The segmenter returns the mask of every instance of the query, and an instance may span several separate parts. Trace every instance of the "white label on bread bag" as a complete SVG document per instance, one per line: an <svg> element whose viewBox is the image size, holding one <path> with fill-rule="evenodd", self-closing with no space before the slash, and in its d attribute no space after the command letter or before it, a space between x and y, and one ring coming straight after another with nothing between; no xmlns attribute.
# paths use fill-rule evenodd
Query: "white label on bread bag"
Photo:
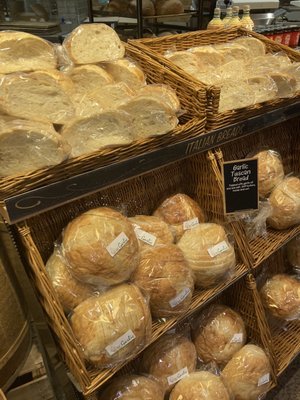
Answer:
<svg viewBox="0 0 300 400"><path fill-rule="evenodd" d="M264 375L258 380L258 387L263 385L269 382L270 380L270 373L268 373Z"/></svg>
<svg viewBox="0 0 300 400"><path fill-rule="evenodd" d="M141 227L137 224L133 223L132 226L133 224L134 230L136 229L140 229Z"/></svg>
<svg viewBox="0 0 300 400"><path fill-rule="evenodd" d="M186 298L190 293L190 289L188 288L184 288L177 296L169 301L170 306L173 308L175 307L186 299Z"/></svg>
<svg viewBox="0 0 300 400"><path fill-rule="evenodd" d="M231 343L242 343L243 341L243 334L241 333L236 333L238 334L234 334L230 342Z"/></svg>
<svg viewBox="0 0 300 400"><path fill-rule="evenodd" d="M135 233L137 238L147 244L154 246L155 243L157 238L153 235L141 229L137 228L135 228Z"/></svg>
<svg viewBox="0 0 300 400"><path fill-rule="evenodd" d="M226 241L223 241L208 249L208 252L209 254L212 258L215 257L220 254L228 250L229 248L229 247Z"/></svg>
<svg viewBox="0 0 300 400"><path fill-rule="evenodd" d="M117 236L106 248L110 255L113 257L124 247L129 240L129 239L123 231L122 233Z"/></svg>
<svg viewBox="0 0 300 400"><path fill-rule="evenodd" d="M182 379L188 376L189 375L188 368L186 367L184 367L176 373L168 377L167 378L167 379L169 386L173 385Z"/></svg>
<svg viewBox="0 0 300 400"><path fill-rule="evenodd" d="M197 218L196 218L183 222L183 229L185 230L189 230L198 225L199 223L199 219Z"/></svg>
<svg viewBox="0 0 300 400"><path fill-rule="evenodd" d="M128 331L111 344L107 346L106 347L105 349L107 353L111 356L113 355L121 349L123 348L136 338L136 337L132 331L133 330L128 330Z"/></svg>

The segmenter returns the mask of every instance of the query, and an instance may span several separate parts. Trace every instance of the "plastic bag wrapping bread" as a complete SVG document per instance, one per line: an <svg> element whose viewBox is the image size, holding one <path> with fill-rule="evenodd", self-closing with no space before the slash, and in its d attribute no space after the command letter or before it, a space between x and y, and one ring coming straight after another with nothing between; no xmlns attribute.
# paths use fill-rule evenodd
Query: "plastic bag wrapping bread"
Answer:
<svg viewBox="0 0 300 400"><path fill-rule="evenodd" d="M166 392L169 392L179 380L191 373L196 369L197 356L195 346L187 336L183 333L167 333L152 344L143 353L141 359L140 370L153 376L158 379L159 382Z"/></svg>
<svg viewBox="0 0 300 400"><path fill-rule="evenodd" d="M133 274L132 281L149 295L149 301L152 314L155 317L170 317L182 314L186 312L191 302L194 288L193 274L180 249L176 245L171 244L167 245L161 245L151 248L143 249L140 256L140 262Z"/></svg>
<svg viewBox="0 0 300 400"><path fill-rule="evenodd" d="M59 135L54 129L52 124L11 118L6 116L0 116L0 176L6 176L26 173L37 169L59 164L68 158L70 154L70 147L66 140Z"/></svg>
<svg viewBox="0 0 300 400"><path fill-rule="evenodd" d="M286 249L287 257L290 264L297 273L299 274L300 270L300 235L298 235L287 244Z"/></svg>
<svg viewBox="0 0 300 400"><path fill-rule="evenodd" d="M74 157L102 149L108 147L119 146L131 143L133 139L130 128L132 124L132 118L128 113L118 110L113 110L111 111L105 111L89 117L78 118L65 125L61 132L62 137L70 144L72 149L71 154Z"/></svg>
<svg viewBox="0 0 300 400"><path fill-rule="evenodd" d="M291 76L296 79L296 90L299 91L300 89L300 62L294 62L294 63L287 65L286 65L281 68L282 72L283 72L288 75Z"/></svg>
<svg viewBox="0 0 300 400"><path fill-rule="evenodd" d="M151 335L151 314L146 300L140 291L135 285L127 284L121 284L109 289L104 293L90 297L78 305L74 310L70 318L70 323L76 338L81 346L85 358L93 364L100 368L111 367L130 358L132 358L149 342Z"/></svg>
<svg viewBox="0 0 300 400"><path fill-rule="evenodd" d="M201 222L205 222L205 217L202 209L195 201L185 194L179 193L172 196L163 201L158 208L154 211L153 215L158 217L170 225L174 233L175 237L175 243L179 240L185 231L192 228Z"/></svg>
<svg viewBox="0 0 300 400"><path fill-rule="evenodd" d="M300 281L296 277L285 274L277 274L267 280L260 290L262 300L264 306L273 317L283 320L291 320L300 319Z"/></svg>
<svg viewBox="0 0 300 400"><path fill-rule="evenodd" d="M250 51L249 48L241 44L234 41L231 41L226 43L222 43L214 45L214 48L224 56L225 62L226 63L233 60L240 60L245 62L249 59L250 55Z"/></svg>
<svg viewBox="0 0 300 400"><path fill-rule="evenodd" d="M196 226L192 229L185 232L177 245L182 251L186 260L193 271L195 283L195 287L207 288L215 285L228 278L235 267L236 263L235 250L229 240L224 228L220 225L213 223L203 223Z"/></svg>
<svg viewBox="0 0 300 400"><path fill-rule="evenodd" d="M163 100L159 100L154 97L150 97L145 95L139 95L119 107L119 109L124 111L133 117L133 123L131 128L132 134L135 139L143 139L148 137L162 135L176 128L178 124L178 120L175 113L169 107L164 104Z"/></svg>
<svg viewBox="0 0 300 400"><path fill-rule="evenodd" d="M99 286L110 286L128 280L130 276L137 266L139 262L139 253L138 242L131 224L121 213L109 208L102 207L87 211L70 222L63 232L62 251L69 265L70 272L78 279L91 284Z"/></svg>
<svg viewBox="0 0 300 400"><path fill-rule="evenodd" d="M70 67L65 73L72 79L77 96L86 94L92 91L98 90L101 91L103 86L113 83L113 79L111 75L107 72L101 66L93 65L87 64L89 65L83 65L72 68Z"/></svg>
<svg viewBox="0 0 300 400"><path fill-rule="evenodd" d="M134 228L137 237L139 241L139 245L140 249L146 249L150 246L156 246L172 244L174 240L173 232L168 224L159 218L154 216L139 215L129 218L129 220L132 224Z"/></svg>
<svg viewBox="0 0 300 400"><path fill-rule="evenodd" d="M181 112L180 107L180 102L176 94L175 90L174 90L170 87L166 85L154 84L150 84L142 87L136 92L137 96L141 95L143 96L147 96L155 98L163 102L165 106L169 107L173 112L177 113L177 114Z"/></svg>
<svg viewBox="0 0 300 400"><path fill-rule="evenodd" d="M238 44L239 44L249 49L249 51L252 57L256 57L265 55L266 51L266 47L264 43L258 39L255 38L250 36L242 36L237 38L231 43Z"/></svg>
<svg viewBox="0 0 300 400"><path fill-rule="evenodd" d="M138 89L146 84L146 78L143 71L137 64L137 63L132 60L127 58L117 60L103 63L101 65L113 79L116 82L122 82L126 83L129 87L134 89Z"/></svg>
<svg viewBox="0 0 300 400"><path fill-rule="evenodd" d="M199 359L206 364L214 361L220 368L224 367L234 354L238 351L245 345L247 337L244 323L240 315L235 311L225 305L217 304L213 304L201 312L199 316L194 319L193 324L192 338L196 348Z"/></svg>
<svg viewBox="0 0 300 400"><path fill-rule="evenodd" d="M71 99L74 89L72 81L64 74L58 71L52 70L46 71L36 71L28 73L18 73L5 76L1 78L0 87L0 110L5 114L34 121L62 124L67 122L75 116L75 108Z"/></svg>
<svg viewBox="0 0 300 400"><path fill-rule="evenodd" d="M176 384L170 395L169 400L230 400L231 398L223 382L221 377L216 375L211 372L207 371L197 371L192 373L185 377Z"/></svg>
<svg viewBox="0 0 300 400"><path fill-rule="evenodd" d="M55 49L52 44L37 36L25 32L9 31L0 31L0 74L7 74L20 71L25 72L39 70L49 70L57 68L57 59Z"/></svg>
<svg viewBox="0 0 300 400"><path fill-rule="evenodd" d="M125 54L125 48L117 34L112 28L105 24L94 23L92 24L84 24L79 26L70 33L63 42L63 47L71 61L75 64L89 64L98 63L104 61L112 61L118 59L123 58Z"/></svg>
<svg viewBox="0 0 300 400"><path fill-rule="evenodd" d="M91 285L85 284L73 277L71 273L69 272L67 264L62 255L59 247L56 246L53 253L48 260L46 264L46 270L52 284L60 302L65 312L69 312L86 299L91 296L97 289Z"/></svg>
<svg viewBox="0 0 300 400"><path fill-rule="evenodd" d="M163 389L155 378L150 376L136 375L125 375L113 379L106 389L100 395L99 400L120 400L118 399L127 400L164 400L164 393Z"/></svg>
<svg viewBox="0 0 300 400"><path fill-rule="evenodd" d="M272 212L271 216L267 220L268 224L273 228L279 230L286 229L300 223L300 178L293 176L287 176L284 180L279 183L272 192L269 198L270 203L272 208Z"/></svg>
<svg viewBox="0 0 300 400"><path fill-rule="evenodd" d="M258 152L254 154L248 155L258 159L258 173L259 193L260 197L264 198L269 196L273 189L283 180L285 175L281 157L277 151L270 149L266 149Z"/></svg>
<svg viewBox="0 0 300 400"><path fill-rule="evenodd" d="M271 368L269 360L263 349L253 344L247 344L236 353L233 356L222 371L222 375L225 384L228 389L230 394L232 394L234 399L243 400L259 400L263 394L267 392L271 376Z"/></svg>

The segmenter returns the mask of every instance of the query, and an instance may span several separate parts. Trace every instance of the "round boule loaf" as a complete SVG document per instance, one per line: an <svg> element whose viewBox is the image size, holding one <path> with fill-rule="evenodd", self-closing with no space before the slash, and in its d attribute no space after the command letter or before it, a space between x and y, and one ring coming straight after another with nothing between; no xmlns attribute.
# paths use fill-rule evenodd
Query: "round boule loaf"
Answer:
<svg viewBox="0 0 300 400"><path fill-rule="evenodd" d="M156 98L164 102L164 104L168 106L171 110L175 112L179 112L180 108L180 102L177 96L175 91L171 88L169 86L165 85L151 84L153 85L146 85L142 87L138 90L137 95L144 95Z"/></svg>
<svg viewBox="0 0 300 400"><path fill-rule="evenodd" d="M113 83L113 79L111 75L99 66L95 65L91 65L87 64L89 65L84 65L78 66L72 69L68 73L73 82L75 90L78 95L79 93L83 95L91 91L97 90L101 90L103 85L109 84Z"/></svg>
<svg viewBox="0 0 300 400"><path fill-rule="evenodd" d="M219 367L223 367L232 357L235 353L243 347L247 339L245 325L240 315L229 307L223 305L215 304L202 311L200 315L195 321L193 329L193 339L197 352L199 358L206 364L215 361Z"/></svg>
<svg viewBox="0 0 300 400"><path fill-rule="evenodd" d="M236 261L234 248L229 242L224 228L220 225L212 223L203 223L196 226L192 230L187 230L177 244L182 251L186 260L193 271L195 283L196 286L206 288L217 284L223 279L225 279L227 274L235 267Z"/></svg>
<svg viewBox="0 0 300 400"><path fill-rule="evenodd" d="M274 189L271 194L269 198L270 204L272 208L272 214L267 220L268 223L272 228L280 230L289 228L296 224L300 223L300 179L297 177L289 176L279 183Z"/></svg>
<svg viewBox="0 0 300 400"><path fill-rule="evenodd" d="M300 318L300 282L297 278L290 276L286 274L277 274L267 281L261 290L261 294L263 303L265 308L275 317L286 320L292 320Z"/></svg>
<svg viewBox="0 0 300 400"><path fill-rule="evenodd" d="M274 188L284 179L284 170L281 158L279 153L273 150L264 150L257 153L254 157L258 157L258 172L259 190L259 194L261 197L265 197L269 195Z"/></svg>
<svg viewBox="0 0 300 400"><path fill-rule="evenodd" d="M180 14L184 13L184 7L181 1L179 0L156 0L155 3L156 15L165 15Z"/></svg>
<svg viewBox="0 0 300 400"><path fill-rule="evenodd" d="M187 310L191 302L194 286L192 271L185 260L182 252L176 245L170 244L153 247L150 246L141 252L140 262L133 274L132 281L149 295L149 301L152 314L155 317L169 317L182 314Z"/></svg>
<svg viewBox="0 0 300 400"><path fill-rule="evenodd" d="M144 74L141 68L137 64L130 60L126 58L117 60L101 64L106 71L110 74L115 82L122 82L126 83L129 87L133 89L137 89L146 84L146 79Z"/></svg>
<svg viewBox="0 0 300 400"><path fill-rule="evenodd" d="M254 58L260 56L264 56L266 53L266 47L264 43L260 40L253 37L247 36L241 36L236 39L235 39L233 43L242 45L243 46L249 49L250 52L253 59Z"/></svg>
<svg viewBox="0 0 300 400"><path fill-rule="evenodd" d="M151 314L147 303L140 291L136 286L127 284L122 284L109 289L102 294L93 296L80 303L74 310L70 319L71 326L76 337L82 348L85 358L99 367L109 367L133 357L136 354L148 343L151 335Z"/></svg>
<svg viewBox="0 0 300 400"><path fill-rule="evenodd" d="M122 214L112 209L104 207L92 209L82 214L70 222L63 232L63 253L69 265L71 273L78 279L91 284L107 286L116 284L128 280L130 276L137 266L139 261L139 253L138 242L131 224Z"/></svg>

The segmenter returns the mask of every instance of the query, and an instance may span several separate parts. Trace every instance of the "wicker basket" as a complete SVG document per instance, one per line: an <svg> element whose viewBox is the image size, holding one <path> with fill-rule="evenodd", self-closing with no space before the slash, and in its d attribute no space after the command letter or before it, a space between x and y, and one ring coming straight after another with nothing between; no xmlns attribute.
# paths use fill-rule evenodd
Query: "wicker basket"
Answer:
<svg viewBox="0 0 300 400"><path fill-rule="evenodd" d="M134 215L138 213L151 214L161 201L166 197L177 192L187 193L199 201L204 210L207 208L206 199L210 200L209 193L213 192L216 185L209 163L203 153L200 159L201 167L194 168L190 162L185 160L159 170L131 180L109 189L103 190L93 195L33 218L17 226L18 231L17 238L21 252L24 256L24 262L36 288L42 306L48 318L49 324L55 336L63 358L77 381L86 395L91 394L120 369L122 365L108 370L98 371L85 364L77 343L45 271L45 263L53 249L53 244L69 221L85 210L104 205L114 207L123 211L128 215ZM239 261L233 275L225 282L212 289L196 292L189 310L184 317L192 313L231 284L247 273L247 268ZM172 318L165 323L154 321L153 326L152 342L167 330L176 324L180 319ZM202 186L202 192L207 194L201 195L197 184ZM188 175L192 179L185 179Z"/></svg>
<svg viewBox="0 0 300 400"><path fill-rule="evenodd" d="M300 144L296 132L299 132L300 126L300 120L297 118L270 128L259 131L256 135L250 136L223 146L221 151L220 149L211 154L210 161L213 167L220 192L214 191L214 196L219 197L219 202L216 198L211 204L210 209L213 214L219 215L221 219L225 218L222 203L222 177L221 170L223 161L237 160L245 158L249 153L258 151L262 148L267 148L276 150L281 154L286 174L293 173L299 174L300 170L300 163L299 156ZM300 233L300 226L297 225L289 229L280 231L269 228L267 230L267 236L259 236L254 239L248 239L245 225L239 221L233 221L231 225L240 250L241 257L244 263L250 267L255 268L259 265L294 236ZM197 163L195 156L192 162Z"/></svg>
<svg viewBox="0 0 300 400"><path fill-rule="evenodd" d="M3 206L3 200L7 197L34 189L43 185L49 184L104 166L130 158L143 153L149 152L180 141L190 138L197 137L205 132L206 116L206 106L207 100L206 91L201 84L196 86L183 78L179 79L172 71L164 68L157 62L148 56L128 44L127 48L127 55L141 66L147 78L147 82L151 84L165 84L171 86L176 92L180 100L183 111L179 124L175 129L164 135L157 136L140 140L128 145L103 149L98 151L68 160L65 162L56 166L41 169L22 175L0 178L0 207Z"/></svg>
<svg viewBox="0 0 300 400"><path fill-rule="evenodd" d="M271 333L271 344L276 363L277 369L276 368L277 375L280 375L300 352L300 320L291 321L284 323L280 323L269 318L269 325ZM268 278L278 273L292 273L291 266L288 264L284 247L267 259L255 273L256 279L258 283L258 287L262 286Z"/></svg>
<svg viewBox="0 0 300 400"><path fill-rule="evenodd" d="M292 61L300 61L300 53L284 45L278 44L262 35L240 28L233 28L228 30L208 31L199 31L170 36L159 38L151 38L128 41L133 45L148 54L166 68L168 68L176 73L178 77L183 77L199 87L199 81L194 78L163 56L164 53L169 50L175 50L179 51L189 49L193 47L227 42L243 35L251 36L259 39L265 44L268 52L273 53L284 51ZM288 99L280 99L268 101L263 103L234 110L218 113L220 94L220 87L203 85L207 90L208 101L207 112L207 130L214 130L249 118L254 116L294 102L300 95L299 93L292 98Z"/></svg>

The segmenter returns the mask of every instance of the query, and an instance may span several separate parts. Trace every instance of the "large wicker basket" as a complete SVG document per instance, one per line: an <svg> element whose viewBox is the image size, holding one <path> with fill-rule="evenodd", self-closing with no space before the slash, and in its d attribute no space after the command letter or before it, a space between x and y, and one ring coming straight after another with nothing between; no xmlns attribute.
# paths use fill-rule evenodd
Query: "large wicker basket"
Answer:
<svg viewBox="0 0 300 400"><path fill-rule="evenodd" d="M285 52L292 61L300 61L300 53L286 46L274 42L259 34L240 28L232 28L227 30L207 31L199 31L157 38L148 38L128 41L133 45L149 55L160 63L160 64L176 73L178 77L187 79L193 84L199 86L199 81L187 73L163 56L167 50L176 51L187 50L193 47L227 42L241 36L249 35L262 41L266 46L268 52L272 53ZM289 104L299 98L299 93L292 98L288 99L280 99L268 101L263 103L234 110L223 112L219 112L220 87L214 86L202 85L208 90L207 121L207 130L217 129L249 118L262 113L273 110L274 108Z"/></svg>
<svg viewBox="0 0 300 400"><path fill-rule="evenodd" d="M219 187L219 193L214 192L214 196L219 197L219 201L216 200L207 204L211 204L211 212L221 218L225 218L222 202L222 165L224 161L239 160L244 158L251 154L265 148L277 150L281 154L286 174L294 173L299 175L300 169L300 162L299 157L300 143L297 134L300 128L300 120L297 118L286 122L260 131L254 136L249 136L240 140L226 144L220 149L211 154L210 160L212 164ZM289 229L280 231L268 228L266 235L258 236L252 239L247 237L246 226L237 219L236 221L231 220L231 224L238 244L243 262L251 268L255 268L293 237L300 232L300 226L297 225ZM195 156L191 162L199 163Z"/></svg>
<svg viewBox="0 0 300 400"><path fill-rule="evenodd" d="M141 66L147 78L147 83L152 84L163 84L168 85L175 90L180 100L183 114L179 119L179 125L173 130L166 134L152 137L133 142L132 144L107 148L71 159L56 166L45 168L28 173L15 176L0 178L0 207L3 206L3 200L7 197L34 189L43 185L49 184L104 166L141 154L146 153L189 138L197 137L205 132L206 116L206 105L207 101L206 90L201 84L197 86L182 78L178 78L175 73L165 68L150 57L134 47L126 45L126 55Z"/></svg>
<svg viewBox="0 0 300 400"><path fill-rule="evenodd" d="M103 190L93 195L33 218L24 223L18 224L16 235L21 251L24 256L24 262L36 288L42 306L48 318L49 324L53 332L62 355L68 367L86 395L91 394L120 369L121 365L109 370L99 371L87 365L84 361L67 319L59 303L45 270L45 263L53 250L53 244L69 221L85 210L104 205L121 209L129 215L134 215L138 213L151 214L158 205L165 197L178 192L183 192L198 200L204 210L209 209L207 202L211 202L211 194L216 190L215 179L205 154L199 158L200 165L195 169L193 164L185 160L140 177L131 180L109 189ZM205 303L248 272L246 266L239 261L232 275L226 281L209 290L196 291L189 309L184 317L190 315ZM165 323L154 321L153 327L152 342L181 319L172 318ZM213 217L211 211L208 216ZM198 190L201 185L202 191Z"/></svg>

